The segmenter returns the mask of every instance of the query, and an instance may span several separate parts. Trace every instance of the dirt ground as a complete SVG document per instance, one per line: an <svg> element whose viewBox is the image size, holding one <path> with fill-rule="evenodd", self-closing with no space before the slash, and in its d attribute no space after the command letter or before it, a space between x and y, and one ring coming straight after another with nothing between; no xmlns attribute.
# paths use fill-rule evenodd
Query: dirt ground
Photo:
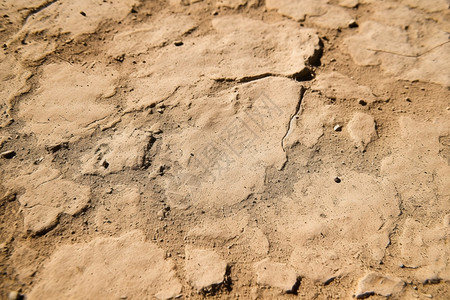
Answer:
<svg viewBox="0 0 450 300"><path fill-rule="evenodd" d="M450 299L450 0L103 0L0 0L0 287L0 299L364 299Z"/></svg>

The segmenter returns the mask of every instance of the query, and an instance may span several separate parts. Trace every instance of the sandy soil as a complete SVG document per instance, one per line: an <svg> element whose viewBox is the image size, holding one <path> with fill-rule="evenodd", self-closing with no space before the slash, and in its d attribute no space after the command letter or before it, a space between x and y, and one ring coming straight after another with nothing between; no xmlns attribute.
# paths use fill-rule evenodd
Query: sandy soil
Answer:
<svg viewBox="0 0 450 300"><path fill-rule="evenodd" d="M450 2L446 0L169 0L0 0L0 256L0 299L298 299L385 299L450 299Z"/></svg>

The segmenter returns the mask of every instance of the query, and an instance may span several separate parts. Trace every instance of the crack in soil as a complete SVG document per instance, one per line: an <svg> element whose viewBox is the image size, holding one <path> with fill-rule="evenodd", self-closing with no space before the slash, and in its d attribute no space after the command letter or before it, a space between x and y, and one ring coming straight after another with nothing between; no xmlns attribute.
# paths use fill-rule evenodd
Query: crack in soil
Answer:
<svg viewBox="0 0 450 300"><path fill-rule="evenodd" d="M287 126L287 130L281 141L281 145L284 152L286 152L284 145L284 142L287 137L291 131L292 129L292 124L296 116L300 113L301 105L303 99L307 89L302 86L300 92L299 100L297 103L296 108L294 113L290 118L289 122Z"/></svg>
<svg viewBox="0 0 450 300"><path fill-rule="evenodd" d="M41 5L36 8L31 10L26 16L24 20L23 26L27 23L28 19L32 16L47 8L58 1L59 0L54 0L47 2Z"/></svg>

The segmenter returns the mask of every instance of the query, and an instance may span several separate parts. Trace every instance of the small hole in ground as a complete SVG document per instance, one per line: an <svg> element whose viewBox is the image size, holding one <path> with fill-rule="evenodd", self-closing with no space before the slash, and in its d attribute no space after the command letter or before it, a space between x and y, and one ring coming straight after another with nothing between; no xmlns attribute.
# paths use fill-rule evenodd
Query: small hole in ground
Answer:
<svg viewBox="0 0 450 300"><path fill-rule="evenodd" d="M103 161L102 165L106 170L109 166L109 163L105 160L106 161Z"/></svg>
<svg viewBox="0 0 450 300"><path fill-rule="evenodd" d="M314 74L312 72L309 68L306 68L301 71L297 73L292 76L293 79L299 82L305 81L309 81L313 79L314 78Z"/></svg>
<svg viewBox="0 0 450 300"><path fill-rule="evenodd" d="M3 153L0 155L6 159L11 159L15 157L16 156L16 152L14 151L7 151Z"/></svg>

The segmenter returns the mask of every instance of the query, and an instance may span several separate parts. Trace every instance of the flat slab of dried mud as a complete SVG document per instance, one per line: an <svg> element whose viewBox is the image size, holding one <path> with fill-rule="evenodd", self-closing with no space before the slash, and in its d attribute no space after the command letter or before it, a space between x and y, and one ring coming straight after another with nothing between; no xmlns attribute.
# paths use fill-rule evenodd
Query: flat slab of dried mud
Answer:
<svg viewBox="0 0 450 300"><path fill-rule="evenodd" d="M52 0L14 1L0 0L0 267L0 298L5 299L206 299L349 299L353 298L448 299L450 288L450 5L449 0L279 0L184 0L156 1Z"/></svg>

